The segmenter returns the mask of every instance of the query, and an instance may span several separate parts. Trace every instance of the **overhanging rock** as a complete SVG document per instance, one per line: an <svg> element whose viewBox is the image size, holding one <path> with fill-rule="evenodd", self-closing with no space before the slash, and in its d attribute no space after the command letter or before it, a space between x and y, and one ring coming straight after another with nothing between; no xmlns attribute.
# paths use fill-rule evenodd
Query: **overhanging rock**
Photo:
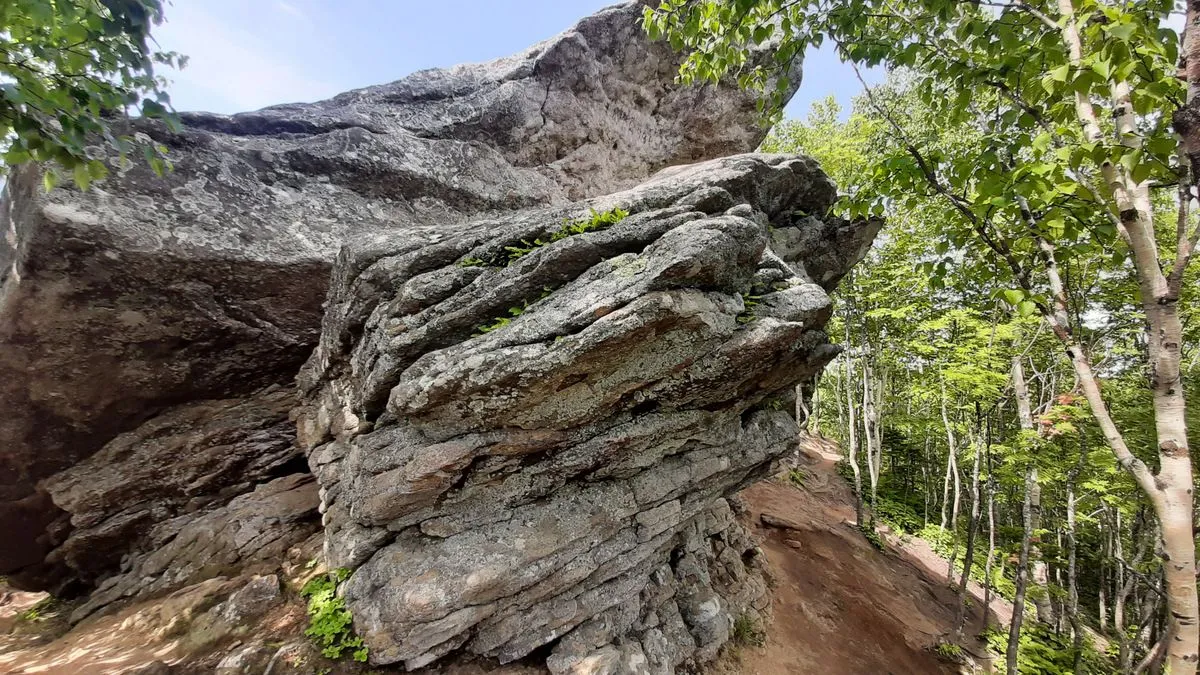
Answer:
<svg viewBox="0 0 1200 675"><path fill-rule="evenodd" d="M399 232L346 246L336 264L320 343L300 376L299 436L321 488L328 563L353 569L345 595L374 662L420 667L459 649L511 662L553 642L552 671L564 674L583 661L641 662L656 674L710 660L728 637L734 616L753 609L763 590L752 548L732 518L726 498L766 473L795 444L794 386L818 372L836 352L824 333L833 285L865 254L879 227L875 222L848 223L825 215L837 195L831 183L810 158L778 155L741 155L663 171L641 186L606 197L463 223L431 235Z"/></svg>
<svg viewBox="0 0 1200 675"><path fill-rule="evenodd" d="M678 60L665 44L648 42L639 27L640 7L633 3L600 11L557 37L497 62L420 72L395 83L353 91L320 103L278 106L232 117L185 113L181 133L138 121L132 129L168 145L176 169L162 178L135 164L82 193L65 187L43 195L37 168L23 167L12 175L0 213L0 410L0 574L26 588L59 590L92 586L118 570L140 570L139 551L158 544L163 520L204 518L234 496L295 469L286 456L287 437L263 438L285 425L280 396L317 341L332 260L343 242L369 242L394 231L423 244L445 236L470 217L560 204L633 186L660 168L753 149L763 136L751 98L731 87L679 87L674 82ZM103 449L105 461L129 461L132 471L108 470L98 496L80 490L81 463ZM257 447L271 457L250 458Z"/></svg>

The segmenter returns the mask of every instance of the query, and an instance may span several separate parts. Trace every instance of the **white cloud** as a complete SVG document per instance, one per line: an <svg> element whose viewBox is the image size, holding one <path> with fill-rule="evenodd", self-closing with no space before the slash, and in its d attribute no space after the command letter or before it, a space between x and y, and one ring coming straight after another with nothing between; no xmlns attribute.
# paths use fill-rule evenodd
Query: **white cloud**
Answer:
<svg viewBox="0 0 1200 675"><path fill-rule="evenodd" d="M205 8L203 1L176 0L171 6L166 23L155 30L155 38L164 49L176 51L189 57L187 68L168 75L174 84L170 89L175 107L181 110L200 109L226 113L255 109L278 103L319 100L334 95L340 90L337 86L311 78L305 72L275 55L254 35ZM303 16L299 9L280 0L277 4Z"/></svg>

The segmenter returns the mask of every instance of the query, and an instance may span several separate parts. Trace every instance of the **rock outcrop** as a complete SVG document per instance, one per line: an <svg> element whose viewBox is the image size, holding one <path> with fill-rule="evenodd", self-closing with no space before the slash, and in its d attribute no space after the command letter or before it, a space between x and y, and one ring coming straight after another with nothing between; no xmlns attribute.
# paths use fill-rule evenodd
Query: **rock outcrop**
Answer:
<svg viewBox="0 0 1200 675"><path fill-rule="evenodd" d="M64 188L45 194L35 166L14 171L0 207L0 408L0 573L24 588L91 591L72 616L77 621L122 600L208 584L233 594L223 577L264 575L206 615L192 640L207 647L245 629L241 620L278 602L278 561L323 530L326 564L350 569L344 596L373 662L419 669L451 655L509 663L535 655L553 673L681 673L713 660L742 615L758 621L767 606L761 556L735 516L736 491L768 474L795 443L795 384L812 378L836 352L824 332L833 287L866 252L879 225L827 217L837 192L812 159L748 153L762 138L754 101L732 86L677 86L678 55L642 35L639 2L603 10L553 39L498 62L425 72L314 104L285 105L233 116L185 114L181 131L135 120L130 130L168 146L176 168L163 178L130 164L86 193ZM270 654L253 644L220 663L222 669L254 668Z"/></svg>
<svg viewBox="0 0 1200 675"><path fill-rule="evenodd" d="M812 159L778 155L742 155L664 171L637 188L597 199L449 226L436 234L397 232L346 246L336 263L320 343L300 376L299 436L321 488L328 564L353 569L345 595L374 662L420 667L458 649L511 662L553 643L552 672L670 672L711 659L728 637L735 616L753 610L763 591L752 545L732 519L726 497L768 473L774 461L795 449L794 386L818 372L836 352L823 331L831 306L828 293L867 250L878 227L825 217L837 194Z"/></svg>
<svg viewBox="0 0 1200 675"><path fill-rule="evenodd" d="M297 370L317 343L333 258L344 241L393 247L392 231L423 245L448 236L471 217L543 206L567 207L575 200L629 188L663 167L749 150L763 137L751 98L732 87L681 87L673 83L678 59L666 45L647 42L638 25L639 6L630 4L601 11L561 35L518 55L485 64L421 72L394 83L346 93L321 103L286 105L234 116L185 114L180 132L137 121L131 129L168 146L175 170L160 178L139 164L123 168L85 194L65 187L43 195L37 168L25 167L12 174L0 212L0 410L0 573L27 589L87 589L119 570L131 587L149 552L170 544L169 531L188 532L181 522L209 519L237 495L297 470L284 419L290 387Z"/></svg>

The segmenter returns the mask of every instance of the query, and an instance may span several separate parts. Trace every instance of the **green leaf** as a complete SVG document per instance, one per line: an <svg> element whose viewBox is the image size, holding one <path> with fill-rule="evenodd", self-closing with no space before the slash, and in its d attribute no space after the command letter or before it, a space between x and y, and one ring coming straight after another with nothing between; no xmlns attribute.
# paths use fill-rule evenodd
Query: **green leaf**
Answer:
<svg viewBox="0 0 1200 675"><path fill-rule="evenodd" d="M1135 24L1131 23L1121 23L1112 25L1106 27L1107 32L1114 37L1124 42L1129 42L1137 28Z"/></svg>
<svg viewBox="0 0 1200 675"><path fill-rule="evenodd" d="M87 165L85 164L77 164L73 169L73 175L74 181L81 190L87 190L91 182L91 174Z"/></svg>

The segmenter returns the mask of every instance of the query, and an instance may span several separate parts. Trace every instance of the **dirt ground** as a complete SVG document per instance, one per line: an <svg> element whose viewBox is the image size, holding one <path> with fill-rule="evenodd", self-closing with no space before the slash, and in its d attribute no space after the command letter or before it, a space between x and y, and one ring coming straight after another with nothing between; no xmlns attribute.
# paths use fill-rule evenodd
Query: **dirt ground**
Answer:
<svg viewBox="0 0 1200 675"><path fill-rule="evenodd" d="M808 476L802 488L776 480L759 483L743 493L759 532L774 578L773 623L767 628L766 643L762 648L744 648L727 671L754 675L813 674L828 675L890 674L895 675L988 672L990 660L981 644L969 639L962 647L977 663L976 669L942 660L932 649L953 635L957 600L945 577L947 563L920 540L902 541L883 532L888 550L880 552L854 527L853 493L834 471L835 454L809 443L799 463ZM977 610L970 618L966 635L978 632L983 619ZM994 613L1004 619L1012 609L993 604ZM974 607L982 605L982 588L975 587ZM763 526L763 516L775 526Z"/></svg>

